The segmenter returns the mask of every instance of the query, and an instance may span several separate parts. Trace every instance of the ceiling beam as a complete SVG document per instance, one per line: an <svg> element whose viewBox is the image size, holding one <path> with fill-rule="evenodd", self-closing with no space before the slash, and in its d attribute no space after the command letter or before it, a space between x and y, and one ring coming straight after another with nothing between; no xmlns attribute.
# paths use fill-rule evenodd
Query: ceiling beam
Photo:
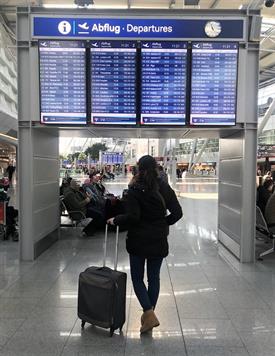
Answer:
<svg viewBox="0 0 275 356"><path fill-rule="evenodd" d="M169 9L173 9L175 6L176 0L169 0Z"/></svg>
<svg viewBox="0 0 275 356"><path fill-rule="evenodd" d="M0 12L1 14L6 13L12 13L16 14L16 6L0 6Z"/></svg>
<svg viewBox="0 0 275 356"><path fill-rule="evenodd" d="M216 8L220 2L220 0L213 0L212 4L210 6L211 9Z"/></svg>
<svg viewBox="0 0 275 356"><path fill-rule="evenodd" d="M247 6L246 7L246 8L249 12L250 9L257 9L261 8L265 1L266 0L251 0Z"/></svg>

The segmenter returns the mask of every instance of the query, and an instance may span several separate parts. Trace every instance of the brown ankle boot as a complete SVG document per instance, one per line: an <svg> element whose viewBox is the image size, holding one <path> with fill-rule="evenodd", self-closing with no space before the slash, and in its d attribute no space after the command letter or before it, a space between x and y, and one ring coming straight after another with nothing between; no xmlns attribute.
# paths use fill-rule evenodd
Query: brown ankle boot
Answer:
<svg viewBox="0 0 275 356"><path fill-rule="evenodd" d="M142 315L143 319L143 324L140 329L140 333L144 333L151 330L155 327L159 326L160 325L158 320L153 310L152 309L147 311Z"/></svg>
<svg viewBox="0 0 275 356"><path fill-rule="evenodd" d="M141 327L144 323L144 312L141 316Z"/></svg>

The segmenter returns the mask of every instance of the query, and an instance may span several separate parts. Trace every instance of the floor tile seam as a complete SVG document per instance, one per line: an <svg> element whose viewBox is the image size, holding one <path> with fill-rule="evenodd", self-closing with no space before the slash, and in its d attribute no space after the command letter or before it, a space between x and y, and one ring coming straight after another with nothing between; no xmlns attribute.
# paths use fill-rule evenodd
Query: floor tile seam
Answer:
<svg viewBox="0 0 275 356"><path fill-rule="evenodd" d="M54 280L50 283L50 287L48 287L48 290L47 288L44 294L39 297L38 298L38 299L42 298L46 295L56 282L60 276L61 274L60 272L60 275L53 279ZM11 288L13 285L14 284L19 281L17 279L17 281L7 288L7 290ZM44 280L37 280L37 281L44 282L46 281ZM35 281L27 281L30 282L36 282L36 279ZM20 297L16 297L14 298L18 298ZM13 298L12 296L11 298Z"/></svg>
<svg viewBox="0 0 275 356"><path fill-rule="evenodd" d="M20 324L12 334L12 336L8 338L6 342L5 342L3 346L2 344L2 350L0 346L0 351L3 350L8 343L14 336L22 326L26 320L26 319L24 317L23 319L25 319L25 320L22 320L22 322ZM12 318L11 320L13 320Z"/></svg>
<svg viewBox="0 0 275 356"><path fill-rule="evenodd" d="M59 272L62 274L68 267L71 263L72 261L76 256L73 256L73 257L69 259L68 263L66 263L66 266L62 272Z"/></svg>
<svg viewBox="0 0 275 356"><path fill-rule="evenodd" d="M182 339L186 356L188 356L187 346L185 340L184 336L183 331L182 325L179 313L179 311L175 294L173 286L171 277L169 268L167 259L165 257L165 261L167 269L167 270L169 277L172 291L174 299L174 301L176 308L178 319L179 324L182 337Z"/></svg>
<svg viewBox="0 0 275 356"><path fill-rule="evenodd" d="M66 339L64 343L61 351L59 355L60 356L62 356L64 350L68 343L70 337L74 328L76 325L78 321L78 317L77 317L69 333L69 334Z"/></svg>
<svg viewBox="0 0 275 356"><path fill-rule="evenodd" d="M226 309L226 307L222 300L223 300L219 294L217 288L212 288L214 289L214 293L218 299L219 302L225 311L226 315L228 315ZM252 287L252 289L251 289L260 300L265 304L268 309L270 309L270 307L266 301L259 295L256 289ZM240 278L242 278L250 285L251 285L245 277L242 277L240 273ZM210 285L211 285L211 283L207 275L206 276L206 277ZM254 308L246 308L249 309L256 309ZM234 266L233 268L235 269ZM260 309L262 309L261 307Z"/></svg>
<svg viewBox="0 0 275 356"><path fill-rule="evenodd" d="M213 317L197 316L192 316L192 317L188 315L188 316L183 318L186 320L187 319L202 320L217 320L222 321L229 320L227 316L225 317L227 318L222 318L218 316Z"/></svg>
<svg viewBox="0 0 275 356"><path fill-rule="evenodd" d="M245 346L245 350L246 350L249 356L255 356L251 354L253 353L250 353L244 342L242 335L240 335L240 338L242 342Z"/></svg>
<svg viewBox="0 0 275 356"><path fill-rule="evenodd" d="M47 291L42 297L43 297L51 290L54 285L66 270L67 269L69 265L76 256L73 256L73 257L70 261L66 266L64 270L61 272L59 274L53 281L52 285L50 287Z"/></svg>
<svg viewBox="0 0 275 356"><path fill-rule="evenodd" d="M267 305L268 309L272 309L269 304L259 293L258 290L260 288L255 289L257 288L253 285L253 283L249 281L246 277L241 277L245 279L248 284L252 286L252 290L254 291L257 296L258 297ZM262 309L261 307L260 309Z"/></svg>
<svg viewBox="0 0 275 356"><path fill-rule="evenodd" d="M233 308L232 306L228 307L225 305L222 298L217 291L214 291L219 302L224 310L227 316L228 315L227 310L227 309L231 309ZM238 307L234 309L241 309L249 311L249 310L262 309L267 309L271 310L270 306L261 298L260 298L262 302L266 305L266 308L262 308L248 307ZM258 298L258 295L257 296Z"/></svg>
<svg viewBox="0 0 275 356"><path fill-rule="evenodd" d="M258 292L255 288L253 288L250 290L247 291L253 291L253 292L257 298L258 298L265 304L266 308L266 309L271 310L272 309L268 303ZM222 304L225 309L226 309L226 306L223 304L222 299L219 295L219 294L216 290L215 293L216 293L218 298L219 298L220 303ZM255 310L253 309L265 309L265 308L246 307L242 308L236 308L239 309L247 309L247 310L251 309Z"/></svg>
<svg viewBox="0 0 275 356"><path fill-rule="evenodd" d="M1 299L1 295L10 288L17 282L18 282L18 281L20 278L20 276L16 276L18 277L9 285L2 290L0 292L0 297Z"/></svg>
<svg viewBox="0 0 275 356"><path fill-rule="evenodd" d="M126 324L127 326L125 338L124 352L123 355L126 356L126 352L128 337L129 325L131 309L133 291L133 287L131 286L130 300L129 302L128 311L127 324Z"/></svg>
<svg viewBox="0 0 275 356"><path fill-rule="evenodd" d="M226 265L229 265L231 269L233 269L239 276L243 278L241 274L235 266L231 262L227 257L226 259L226 255L222 254L223 255L219 255L226 263ZM217 245L217 250L218 248L218 244ZM218 242L218 240L216 241Z"/></svg>
<svg viewBox="0 0 275 356"><path fill-rule="evenodd" d="M250 353L249 353L247 348L242 338L240 333L242 332L238 330L235 325L233 321L230 317L228 311L227 312L226 308L224 308L225 310L226 315L228 316L233 328L240 340L243 345L243 347L247 352L250 356Z"/></svg>
<svg viewBox="0 0 275 356"><path fill-rule="evenodd" d="M20 299L21 300L30 299L30 297L19 297L21 296L15 297L14 296L2 297L0 295L0 302L3 299L8 300L9 300L9 301L14 299L16 300ZM32 298L37 299L37 303L39 303L41 299L40 297L34 297ZM33 304L36 305L38 304Z"/></svg>

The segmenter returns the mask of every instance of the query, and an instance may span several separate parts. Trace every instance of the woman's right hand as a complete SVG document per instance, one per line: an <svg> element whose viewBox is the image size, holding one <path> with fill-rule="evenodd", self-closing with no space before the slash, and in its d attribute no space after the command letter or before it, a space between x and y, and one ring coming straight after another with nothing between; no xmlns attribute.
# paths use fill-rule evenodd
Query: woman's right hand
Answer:
<svg viewBox="0 0 275 356"><path fill-rule="evenodd" d="M107 224L114 225L116 225L114 223L114 219L116 218L112 217L114 218L111 218L107 220Z"/></svg>

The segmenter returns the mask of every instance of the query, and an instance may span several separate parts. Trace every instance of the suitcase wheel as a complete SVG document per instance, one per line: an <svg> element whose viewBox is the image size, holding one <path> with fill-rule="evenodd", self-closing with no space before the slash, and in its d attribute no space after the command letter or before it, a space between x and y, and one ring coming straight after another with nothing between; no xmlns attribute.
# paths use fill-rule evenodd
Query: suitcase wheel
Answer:
<svg viewBox="0 0 275 356"><path fill-rule="evenodd" d="M82 330L83 329L85 325L85 321L82 320L81 325Z"/></svg>
<svg viewBox="0 0 275 356"><path fill-rule="evenodd" d="M114 333L115 329L111 327L110 330L110 337L112 337Z"/></svg>

